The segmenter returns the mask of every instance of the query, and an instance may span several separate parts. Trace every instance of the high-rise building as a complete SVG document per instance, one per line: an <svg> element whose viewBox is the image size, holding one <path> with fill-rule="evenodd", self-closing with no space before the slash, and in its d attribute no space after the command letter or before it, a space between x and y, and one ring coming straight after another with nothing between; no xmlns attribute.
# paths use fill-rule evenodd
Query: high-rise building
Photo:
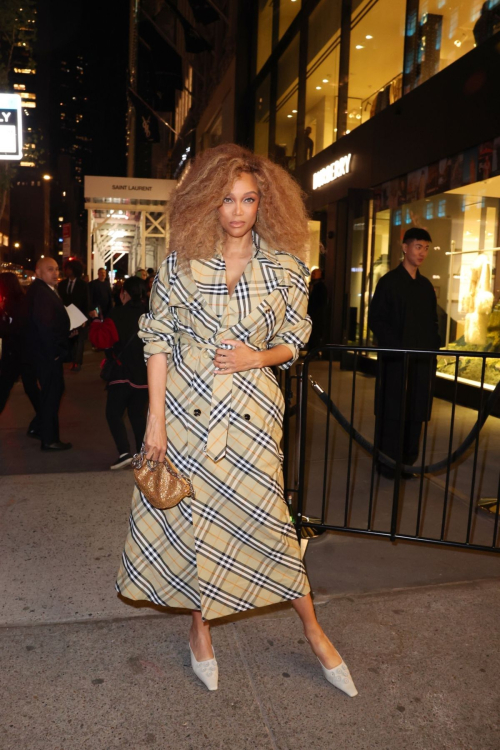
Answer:
<svg viewBox="0 0 500 750"><path fill-rule="evenodd" d="M35 5L31 17L24 17L18 33L20 39L14 48L9 75L11 85L14 91L21 96L23 107L23 140L24 144L23 157L19 164L20 168L31 168L40 166L42 160L43 144L43 135L40 129L40 120L38 114L38 82L36 55L37 10Z"/></svg>
<svg viewBox="0 0 500 750"><path fill-rule="evenodd" d="M236 16L238 2L234 0L179 0L175 3L158 3L153 0L132 0L131 5L131 26L128 128L128 172L130 176L180 178L198 149L210 142L215 145L217 139L232 140L234 133L234 71ZM224 109L224 128L217 91L222 83L228 97ZM212 134L198 140L200 123L207 115L210 120L206 125ZM218 107L215 119L210 115L212 106Z"/></svg>

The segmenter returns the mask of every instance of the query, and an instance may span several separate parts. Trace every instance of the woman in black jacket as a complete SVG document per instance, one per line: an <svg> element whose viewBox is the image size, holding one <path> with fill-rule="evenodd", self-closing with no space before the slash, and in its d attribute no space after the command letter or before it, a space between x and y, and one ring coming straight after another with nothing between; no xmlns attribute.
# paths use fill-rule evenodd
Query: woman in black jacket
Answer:
<svg viewBox="0 0 500 750"><path fill-rule="evenodd" d="M16 275L11 272L0 273L0 337L2 341L2 356L0 364L0 414L4 409L13 386L21 375L25 392L31 402L36 413L38 412L40 403L40 396L35 369L29 361L27 348L28 306L26 297ZM32 437L38 437L37 414L28 428L28 435Z"/></svg>
<svg viewBox="0 0 500 750"><path fill-rule="evenodd" d="M142 300L143 284L137 277L131 277L126 280L120 293L121 305L114 308L104 321L96 320L91 325L89 337L93 346L106 351L108 375L106 416L110 430L118 450L118 459L110 466L112 470L126 467L132 460L127 432L123 419L126 409L134 433L137 451L140 451L145 431L148 402L147 371L144 359L142 342L137 335L139 329L138 320L144 312Z"/></svg>

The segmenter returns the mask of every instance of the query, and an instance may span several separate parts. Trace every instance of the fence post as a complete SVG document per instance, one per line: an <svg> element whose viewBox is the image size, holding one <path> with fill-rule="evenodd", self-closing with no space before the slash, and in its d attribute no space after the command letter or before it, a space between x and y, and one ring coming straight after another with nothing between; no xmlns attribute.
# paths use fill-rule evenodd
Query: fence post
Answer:
<svg viewBox="0 0 500 750"><path fill-rule="evenodd" d="M404 448L405 425L407 398L409 361L409 355L406 350L403 355L403 367L402 390L399 429L399 447L395 470L393 502L391 521L390 537L392 542L396 540L399 506L399 500Z"/></svg>

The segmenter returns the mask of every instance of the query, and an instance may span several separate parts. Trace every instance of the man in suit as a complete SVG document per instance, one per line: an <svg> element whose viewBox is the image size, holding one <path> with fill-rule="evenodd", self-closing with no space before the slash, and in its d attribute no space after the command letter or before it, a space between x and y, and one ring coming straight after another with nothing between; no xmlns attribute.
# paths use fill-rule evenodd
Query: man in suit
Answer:
<svg viewBox="0 0 500 750"><path fill-rule="evenodd" d="M89 283L89 287L92 309L99 308L100 317L104 319L110 315L113 306L111 289L106 269L106 268L98 268L98 277Z"/></svg>
<svg viewBox="0 0 500 750"><path fill-rule="evenodd" d="M70 324L68 315L56 289L58 278L58 264L53 258L42 258L37 263L35 273L36 277L27 292L29 317L28 332L28 348L35 366L40 387L40 404L37 422L41 441L41 449L48 451L59 451L71 448L71 443L60 442L58 412L64 388L63 361L67 353L69 344Z"/></svg>
<svg viewBox="0 0 500 750"><path fill-rule="evenodd" d="M76 260L69 260L64 267L65 279L59 283L58 288L59 295L66 307L73 303L85 316L89 316L90 304L88 285L82 278L83 272L82 264ZM86 325L85 323L77 329L77 335L71 340L71 372L80 372L83 360L83 352L86 334Z"/></svg>

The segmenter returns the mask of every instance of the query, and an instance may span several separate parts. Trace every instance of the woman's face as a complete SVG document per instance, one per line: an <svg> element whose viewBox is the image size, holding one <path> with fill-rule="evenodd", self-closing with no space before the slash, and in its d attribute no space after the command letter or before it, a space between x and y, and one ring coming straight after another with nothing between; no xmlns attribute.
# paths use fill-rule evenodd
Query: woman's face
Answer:
<svg viewBox="0 0 500 750"><path fill-rule="evenodd" d="M242 237L252 230L255 222L260 199L257 182L253 174L247 173L242 173L240 177L234 182L231 192L225 196L221 205L218 210L221 224L226 233L231 236L237 238Z"/></svg>

